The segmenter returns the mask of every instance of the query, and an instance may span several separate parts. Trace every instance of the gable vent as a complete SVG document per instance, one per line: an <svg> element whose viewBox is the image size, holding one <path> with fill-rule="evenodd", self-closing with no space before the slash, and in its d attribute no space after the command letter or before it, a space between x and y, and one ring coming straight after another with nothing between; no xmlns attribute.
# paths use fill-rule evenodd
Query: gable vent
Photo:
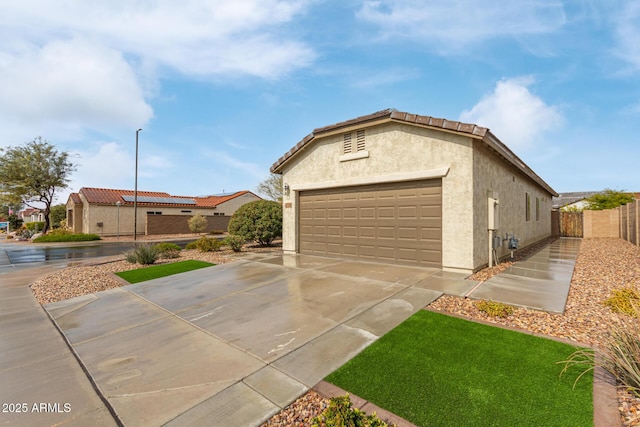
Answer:
<svg viewBox="0 0 640 427"><path fill-rule="evenodd" d="M349 133L348 134L344 134L343 141L343 153L351 153L352 151L352 135L353 134Z"/></svg>
<svg viewBox="0 0 640 427"><path fill-rule="evenodd" d="M357 137L356 150L359 151L364 151L366 147L365 142L365 131L364 129L362 130L358 130L356 135Z"/></svg>

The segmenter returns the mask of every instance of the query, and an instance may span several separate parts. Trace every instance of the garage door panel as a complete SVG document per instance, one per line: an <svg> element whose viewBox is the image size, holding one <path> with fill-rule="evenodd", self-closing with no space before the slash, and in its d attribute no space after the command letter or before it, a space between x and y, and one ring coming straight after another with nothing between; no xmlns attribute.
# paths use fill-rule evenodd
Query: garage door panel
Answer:
<svg viewBox="0 0 640 427"><path fill-rule="evenodd" d="M344 208L343 211L343 215L342 215L344 219L356 219L357 217L358 212L357 208L353 207L354 208Z"/></svg>
<svg viewBox="0 0 640 427"><path fill-rule="evenodd" d="M348 257L441 267L441 179L413 182L381 184L346 188L308 191L300 193L299 238L299 248L302 253Z"/></svg>
<svg viewBox="0 0 640 427"><path fill-rule="evenodd" d="M397 238L400 239L404 239L414 241L418 240L420 234L418 231L418 227L399 227L397 228L398 232Z"/></svg>
<svg viewBox="0 0 640 427"><path fill-rule="evenodd" d="M327 218L330 219L340 219L341 217L341 209L338 207L334 208L331 208L327 209Z"/></svg>
<svg viewBox="0 0 640 427"><path fill-rule="evenodd" d="M415 219L419 218L417 214L418 210L416 206L402 206L397 209L397 214L398 218L402 219L407 218L411 219Z"/></svg>

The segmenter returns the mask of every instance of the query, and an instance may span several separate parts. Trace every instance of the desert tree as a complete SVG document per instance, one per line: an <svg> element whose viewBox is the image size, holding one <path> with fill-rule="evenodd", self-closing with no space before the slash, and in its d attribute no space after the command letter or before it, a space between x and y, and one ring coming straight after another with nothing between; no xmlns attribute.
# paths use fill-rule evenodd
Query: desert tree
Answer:
<svg viewBox="0 0 640 427"><path fill-rule="evenodd" d="M261 194L267 197L267 199L279 202L281 202L283 198L283 182L282 175L272 173L271 175L257 185L256 191Z"/></svg>
<svg viewBox="0 0 640 427"><path fill-rule="evenodd" d="M0 150L0 181L4 191L14 199L19 199L24 205L42 210L45 218L44 233L50 228L50 219L51 207L56 197L56 192L69 186L71 173L76 170L75 165L70 161L68 152L57 150L55 146L39 137L23 146L9 147Z"/></svg>

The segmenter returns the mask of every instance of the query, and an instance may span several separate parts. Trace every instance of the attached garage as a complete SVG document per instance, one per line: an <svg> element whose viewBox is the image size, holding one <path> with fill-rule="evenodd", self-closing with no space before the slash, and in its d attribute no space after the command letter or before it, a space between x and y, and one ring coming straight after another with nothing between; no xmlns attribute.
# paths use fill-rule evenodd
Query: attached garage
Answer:
<svg viewBox="0 0 640 427"><path fill-rule="evenodd" d="M442 266L442 201L441 180L426 180L306 191L301 192L299 197L299 247L301 253L373 260L438 267Z"/></svg>
<svg viewBox="0 0 640 427"><path fill-rule="evenodd" d="M271 172L283 175L283 252L433 267L468 273L488 264L490 259L509 255L507 245L499 245L506 235L518 237L522 248L551 235L551 201L555 191L536 174L488 129L472 124L401 112L390 109L316 129L300 141L272 165Z"/></svg>

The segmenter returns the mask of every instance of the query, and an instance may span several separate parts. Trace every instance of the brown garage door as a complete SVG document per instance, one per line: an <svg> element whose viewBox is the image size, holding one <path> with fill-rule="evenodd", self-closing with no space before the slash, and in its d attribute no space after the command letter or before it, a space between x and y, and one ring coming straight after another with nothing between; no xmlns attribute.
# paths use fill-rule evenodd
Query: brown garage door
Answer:
<svg viewBox="0 0 640 427"><path fill-rule="evenodd" d="M442 263L441 179L306 191L300 193L299 228L299 247L302 254L324 255L441 267Z"/></svg>

